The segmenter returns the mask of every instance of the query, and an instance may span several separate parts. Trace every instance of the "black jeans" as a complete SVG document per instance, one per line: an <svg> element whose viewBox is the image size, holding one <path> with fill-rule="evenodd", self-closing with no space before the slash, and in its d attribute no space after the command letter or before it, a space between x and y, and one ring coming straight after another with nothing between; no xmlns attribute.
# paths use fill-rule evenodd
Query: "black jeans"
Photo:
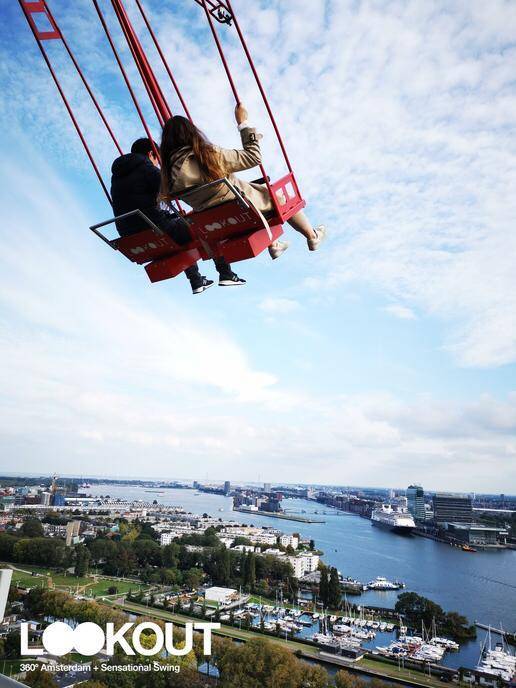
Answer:
<svg viewBox="0 0 516 688"><path fill-rule="evenodd" d="M202 277L198 267L197 262L196 264L188 268L184 271L187 278L191 281L192 286L196 285L200 285L202 281ZM229 277L232 273L231 265L226 262L223 258L217 258L213 260L220 277Z"/></svg>

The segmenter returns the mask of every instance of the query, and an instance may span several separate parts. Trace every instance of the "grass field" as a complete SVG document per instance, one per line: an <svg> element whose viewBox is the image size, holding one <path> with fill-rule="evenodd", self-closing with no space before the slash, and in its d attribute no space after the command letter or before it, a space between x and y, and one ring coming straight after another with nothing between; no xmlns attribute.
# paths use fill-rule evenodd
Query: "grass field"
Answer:
<svg viewBox="0 0 516 688"><path fill-rule="evenodd" d="M62 591L96 597L108 594L108 589L113 586L117 588L117 594L125 594L131 591L148 590L150 586L128 581L109 578L88 576L78 578L72 575L56 572L48 568L29 565L17 565L5 563L0 563L0 567L11 568L15 566L17 570L13 570L13 583L23 587L38 587L49 588L51 580L55 589Z"/></svg>

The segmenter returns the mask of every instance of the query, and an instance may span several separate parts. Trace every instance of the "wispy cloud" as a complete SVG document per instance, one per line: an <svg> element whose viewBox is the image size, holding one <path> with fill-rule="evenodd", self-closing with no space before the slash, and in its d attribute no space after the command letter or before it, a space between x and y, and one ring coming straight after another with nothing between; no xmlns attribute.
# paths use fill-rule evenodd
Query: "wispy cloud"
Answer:
<svg viewBox="0 0 516 688"><path fill-rule="evenodd" d="M283 315L295 312L299 310L301 306L300 306L299 302L293 299L277 297L268 297L259 303L259 308L267 314L278 315Z"/></svg>
<svg viewBox="0 0 516 688"><path fill-rule="evenodd" d="M263 260L245 266L252 278L234 300L191 301L186 284L148 286L142 273L78 230L107 215L93 199L96 189L72 130L17 7L4 8L24 56L3 49L0 76L4 97L1 118L12 139L3 146L14 162L3 159L3 224L0 354L3 360L1 422L8 456L61 469L76 462L103 472L203 475L208 465L214 474L248 478L279 470L294 480L396 484L416 479L438 488L436 475L446 473L448 486L501 489L514 471L514 396L499 393L490 372L479 372L476 396L465 386L450 403L411 388L402 399L390 390L340 395L324 386L323 367L342 372L335 385L369 375L378 326L390 315L389 328L428 328L451 362L473 369L510 365L516 360L516 278L514 274L516 198L516 90L514 84L516 5L499 0L489 3L344 2L340 0L254 3L235 0L241 22L272 101L313 220L329 225L329 240L319 253L307 255L304 243L293 235L289 252L272 267ZM235 146L231 96L199 9L189 0L167 3L145 1L196 120L215 142ZM52 5L95 85L125 148L141 131L90 5L55 0ZM266 165L273 176L283 171L271 128L233 35L221 27L241 93L263 134ZM113 153L91 108L79 105L81 118L107 176ZM65 79L75 103L81 103L80 89L67 72ZM360 315L357 294L365 288L373 296ZM361 360L347 358L353 340ZM443 380L441 398L450 396Z"/></svg>
<svg viewBox="0 0 516 688"><path fill-rule="evenodd" d="M409 308L401 304L390 304L384 307L384 311L397 318L403 320L412 320L416 319L415 313Z"/></svg>

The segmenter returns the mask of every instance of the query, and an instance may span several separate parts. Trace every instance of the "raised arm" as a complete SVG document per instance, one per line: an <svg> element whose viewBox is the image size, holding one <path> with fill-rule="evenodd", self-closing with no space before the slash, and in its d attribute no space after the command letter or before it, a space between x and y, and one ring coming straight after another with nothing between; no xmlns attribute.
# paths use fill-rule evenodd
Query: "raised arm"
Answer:
<svg viewBox="0 0 516 688"><path fill-rule="evenodd" d="M227 172L231 173L246 170L258 166L261 162L261 151L259 141L259 136L254 128L250 127L247 121L248 117L247 111L242 104L238 104L235 109L235 118L237 122L241 137L242 143L242 149L218 149Z"/></svg>

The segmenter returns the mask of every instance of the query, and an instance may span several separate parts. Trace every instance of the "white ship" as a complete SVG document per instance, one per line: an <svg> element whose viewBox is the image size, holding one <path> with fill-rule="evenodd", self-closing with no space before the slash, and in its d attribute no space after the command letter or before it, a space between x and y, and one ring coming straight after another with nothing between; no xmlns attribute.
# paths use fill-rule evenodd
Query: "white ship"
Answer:
<svg viewBox="0 0 516 688"><path fill-rule="evenodd" d="M397 581L391 581L382 576L378 576L378 577L364 586L364 590L372 590L383 591L396 590L400 589L404 587L404 583ZM370 625L374 628L377 628L381 625L377 622L374 622ZM360 625L366 625L365 621L364 623Z"/></svg>
<svg viewBox="0 0 516 688"><path fill-rule="evenodd" d="M385 528L396 533L405 534L411 534L415 527L415 523L413 517L405 507L393 506L389 504L383 504L380 508L374 509L371 516L371 521L373 525Z"/></svg>

